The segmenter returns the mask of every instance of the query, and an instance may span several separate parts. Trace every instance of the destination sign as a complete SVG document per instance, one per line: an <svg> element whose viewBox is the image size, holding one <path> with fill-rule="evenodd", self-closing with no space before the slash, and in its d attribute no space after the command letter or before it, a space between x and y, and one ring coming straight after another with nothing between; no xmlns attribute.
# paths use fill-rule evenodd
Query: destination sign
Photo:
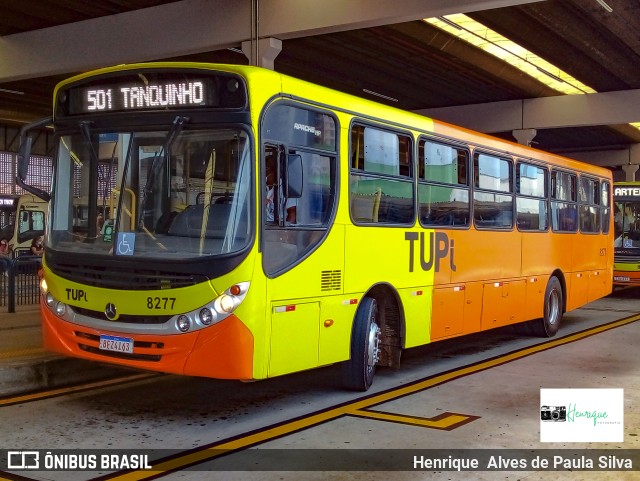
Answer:
<svg viewBox="0 0 640 481"><path fill-rule="evenodd" d="M154 72L136 75L127 73L117 77L110 76L92 80L81 85L74 85L58 93L57 116L116 112L194 108L244 108L246 103L246 96L241 79L235 75L218 73L212 74L188 72Z"/></svg>
<svg viewBox="0 0 640 481"><path fill-rule="evenodd" d="M203 81L196 81L192 82L155 84L140 86L133 85L131 86L105 87L84 89L83 110L93 111L132 110L163 107L196 106L206 105L205 100L206 87Z"/></svg>
<svg viewBox="0 0 640 481"><path fill-rule="evenodd" d="M627 197L640 197L640 187L619 187L617 185L614 189L614 196Z"/></svg>
<svg viewBox="0 0 640 481"><path fill-rule="evenodd" d="M5 206L15 207L15 205L17 201L17 199L13 197L0 197L0 207Z"/></svg>

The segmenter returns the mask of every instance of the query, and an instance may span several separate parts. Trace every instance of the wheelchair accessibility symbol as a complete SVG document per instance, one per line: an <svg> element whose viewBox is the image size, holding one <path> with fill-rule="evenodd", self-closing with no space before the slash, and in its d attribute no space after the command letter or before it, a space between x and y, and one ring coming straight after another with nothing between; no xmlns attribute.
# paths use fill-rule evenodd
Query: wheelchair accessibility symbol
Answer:
<svg viewBox="0 0 640 481"><path fill-rule="evenodd" d="M116 255L134 255L135 237L135 233L121 233L121 232L117 234L117 244Z"/></svg>

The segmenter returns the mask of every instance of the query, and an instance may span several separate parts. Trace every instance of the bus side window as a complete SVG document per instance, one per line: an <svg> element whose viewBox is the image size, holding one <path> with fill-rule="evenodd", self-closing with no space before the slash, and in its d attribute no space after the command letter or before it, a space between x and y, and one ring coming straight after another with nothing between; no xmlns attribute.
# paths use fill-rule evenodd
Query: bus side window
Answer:
<svg viewBox="0 0 640 481"><path fill-rule="evenodd" d="M600 186L598 181L584 176L580 176L580 229L582 232L595 233L600 231L600 202L601 198L600 193Z"/></svg>
<svg viewBox="0 0 640 481"><path fill-rule="evenodd" d="M546 231L549 225L548 212L548 172L546 168L524 162L519 162L516 169L516 203L517 225L520 230L539 231Z"/></svg>
<svg viewBox="0 0 640 481"><path fill-rule="evenodd" d="M608 182L605 181L601 183L601 193L602 197L601 202L601 214L602 218L601 225L601 229L603 234L608 234L610 227L611 212L610 203L610 186Z"/></svg>
<svg viewBox="0 0 640 481"><path fill-rule="evenodd" d="M413 141L410 136L369 126L353 125L351 133L351 141L350 208L351 220L357 224L375 224L379 223L407 225L414 223L413 152Z"/></svg>
<svg viewBox="0 0 640 481"><path fill-rule="evenodd" d="M336 200L337 164L336 119L330 114L300 106L283 103L276 103L268 109L263 122L263 135L267 142L263 144L260 192L263 229L263 268L266 274L272 276L279 275L293 266L318 246L327 232ZM292 120L299 127L293 129L285 128Z"/></svg>
<svg viewBox="0 0 640 481"><path fill-rule="evenodd" d="M576 232L578 229L577 184L577 178L575 174L556 170L552 170L551 175L551 200L551 223L553 231L568 232Z"/></svg>
<svg viewBox="0 0 640 481"><path fill-rule="evenodd" d="M328 225L335 195L334 190L336 157L297 150L289 155L299 155L302 161L303 179L302 190L299 197L287 198L281 185L285 182L283 174L273 184L273 167L269 167L268 162L273 161L273 153L265 152L265 222L265 271L269 273L277 271L301 258L320 241ZM282 163L275 163L282 174Z"/></svg>
<svg viewBox="0 0 640 481"><path fill-rule="evenodd" d="M512 160L496 157L492 155L476 152L474 156L474 222L477 227L484 228L509 229L513 227L513 215L514 203L512 173Z"/></svg>
<svg viewBox="0 0 640 481"><path fill-rule="evenodd" d="M469 157L468 150L428 140L420 140L418 154L419 176L418 193L419 215L420 223L425 226L439 226L462 227L469 225L470 217L470 206L469 189L467 176Z"/></svg>

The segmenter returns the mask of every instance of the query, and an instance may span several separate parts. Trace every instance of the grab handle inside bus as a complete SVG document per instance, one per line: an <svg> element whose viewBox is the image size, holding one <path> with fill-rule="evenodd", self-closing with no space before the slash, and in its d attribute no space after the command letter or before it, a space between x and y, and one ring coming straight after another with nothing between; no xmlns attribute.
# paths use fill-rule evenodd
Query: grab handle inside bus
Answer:
<svg viewBox="0 0 640 481"><path fill-rule="evenodd" d="M43 200L48 202L50 199L50 193L44 191L36 187L26 183L33 140L30 132L35 129L41 128L52 123L52 118L50 117L25 125L20 132L20 137L21 141L18 156L16 182L18 186L35 195Z"/></svg>

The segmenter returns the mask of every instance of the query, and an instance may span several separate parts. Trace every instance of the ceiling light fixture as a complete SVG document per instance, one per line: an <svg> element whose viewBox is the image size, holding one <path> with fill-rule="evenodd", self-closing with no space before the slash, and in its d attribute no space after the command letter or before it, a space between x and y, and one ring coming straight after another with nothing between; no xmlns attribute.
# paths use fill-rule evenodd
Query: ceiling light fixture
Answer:
<svg viewBox="0 0 640 481"><path fill-rule="evenodd" d="M366 89L363 88L362 91L368 94L376 96L390 101L397 102L398 102L398 99L388 96Z"/></svg>
<svg viewBox="0 0 640 481"><path fill-rule="evenodd" d="M445 17L443 16L438 16L437 19L456 29L460 30L463 28Z"/></svg>
<svg viewBox="0 0 640 481"><path fill-rule="evenodd" d="M24 95L24 92L15 90L0 88L0 92L3 92L18 95Z"/></svg>
<svg viewBox="0 0 640 481"><path fill-rule="evenodd" d="M575 94L596 93L596 91L528 50L467 16L463 14L456 14L442 17L423 19L424 22L434 26L496 57L520 70L555 90L570 95ZM612 8L602 0L595 0L608 11L613 12ZM640 122L628 124L640 130Z"/></svg>
<svg viewBox="0 0 640 481"><path fill-rule="evenodd" d="M564 82L564 80L563 79L559 77L539 66L536 66L537 69L544 74L558 82Z"/></svg>
<svg viewBox="0 0 640 481"><path fill-rule="evenodd" d="M498 58L504 62L516 68L558 92L566 94L575 94L594 93L594 90L530 51L501 35L497 32L463 14L454 14L441 17L424 19L424 21Z"/></svg>
<svg viewBox="0 0 640 481"><path fill-rule="evenodd" d="M597 3L608 12L611 13L613 12L613 8L607 4L604 0L596 0Z"/></svg>

